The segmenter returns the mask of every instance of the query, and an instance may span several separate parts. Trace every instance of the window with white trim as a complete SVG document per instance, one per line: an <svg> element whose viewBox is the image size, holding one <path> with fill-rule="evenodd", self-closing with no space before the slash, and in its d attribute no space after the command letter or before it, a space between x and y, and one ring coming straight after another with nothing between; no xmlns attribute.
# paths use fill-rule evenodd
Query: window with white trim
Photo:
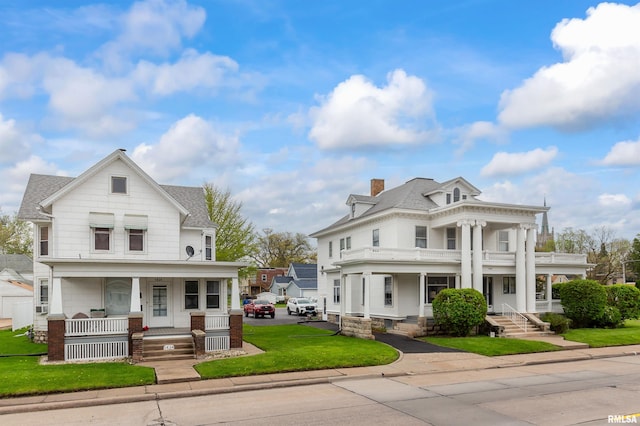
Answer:
<svg viewBox="0 0 640 426"><path fill-rule="evenodd" d="M379 247L380 243L379 236L379 229L374 229L372 232L372 246L375 247Z"/></svg>
<svg viewBox="0 0 640 426"><path fill-rule="evenodd" d="M427 227L425 226L416 226L415 229L415 247L420 248L427 248Z"/></svg>
<svg viewBox="0 0 640 426"><path fill-rule="evenodd" d="M384 305L388 307L393 305L393 278L390 276L386 276L384 279Z"/></svg>
<svg viewBox="0 0 640 426"><path fill-rule="evenodd" d="M213 244L213 240L211 235L205 235L205 260L213 260L212 258Z"/></svg>
<svg viewBox="0 0 640 426"><path fill-rule="evenodd" d="M332 241L329 241L328 249L329 253L329 258L332 258L333 256L333 246Z"/></svg>
<svg viewBox="0 0 640 426"><path fill-rule="evenodd" d="M111 179L111 193L114 194L127 194L127 178L122 176L112 176Z"/></svg>
<svg viewBox="0 0 640 426"><path fill-rule="evenodd" d="M456 248L456 228L447 228L446 230L447 242L447 249L450 250L455 250Z"/></svg>
<svg viewBox="0 0 640 426"><path fill-rule="evenodd" d="M341 286L340 283L341 283L340 279L334 279L333 284L333 303L335 304L339 304L340 302L340 290Z"/></svg>
<svg viewBox="0 0 640 426"><path fill-rule="evenodd" d="M111 240L111 228L93 228L94 244L94 250L99 251L109 251L111 248L110 242Z"/></svg>
<svg viewBox="0 0 640 426"><path fill-rule="evenodd" d="M49 256L49 226L39 226L39 256Z"/></svg>
<svg viewBox="0 0 640 426"><path fill-rule="evenodd" d="M516 286L515 277L513 276L504 276L503 279L503 294L515 294L516 292Z"/></svg>
<svg viewBox="0 0 640 426"><path fill-rule="evenodd" d="M216 280L217 281L206 281L206 297L207 309L216 309L220 308L220 282Z"/></svg>
<svg viewBox="0 0 640 426"><path fill-rule="evenodd" d="M349 236L350 237L346 237L346 250L350 250L351 248L351 237Z"/></svg>
<svg viewBox="0 0 640 426"><path fill-rule="evenodd" d="M507 252L509 251L509 233L508 231L500 230L502 231L498 231L498 251Z"/></svg>
<svg viewBox="0 0 640 426"><path fill-rule="evenodd" d="M185 282L185 286L184 301L185 299L184 308L187 309L198 309L199 305L199 282L196 280L189 280Z"/></svg>
<svg viewBox="0 0 640 426"><path fill-rule="evenodd" d="M460 201L460 189L456 187L453 191L453 201L456 202Z"/></svg>
<svg viewBox="0 0 640 426"><path fill-rule="evenodd" d="M128 232L128 237L129 251L134 251L143 252L145 244L144 243L144 238L145 234L144 230L136 229L129 229Z"/></svg>
<svg viewBox="0 0 640 426"><path fill-rule="evenodd" d="M425 294L427 300L424 302L428 303L432 303L438 293L445 289L450 288L455 288L455 276L431 276L431 275L427 277L427 288Z"/></svg>
<svg viewBox="0 0 640 426"><path fill-rule="evenodd" d="M39 282L39 304L42 305L48 305L49 299L49 290L48 279L40 279Z"/></svg>

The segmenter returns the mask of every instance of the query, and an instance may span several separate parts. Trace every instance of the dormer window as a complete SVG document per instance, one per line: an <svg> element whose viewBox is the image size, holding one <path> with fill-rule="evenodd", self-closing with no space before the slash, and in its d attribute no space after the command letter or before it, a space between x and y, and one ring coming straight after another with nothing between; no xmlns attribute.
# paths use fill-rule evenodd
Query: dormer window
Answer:
<svg viewBox="0 0 640 426"><path fill-rule="evenodd" d="M127 194L127 179L126 177L118 176L112 176L111 179L111 193L114 194Z"/></svg>
<svg viewBox="0 0 640 426"><path fill-rule="evenodd" d="M351 217L354 218L356 213L356 205L357 204L353 203L351 205Z"/></svg>
<svg viewBox="0 0 640 426"><path fill-rule="evenodd" d="M456 202L460 201L460 189L456 187L453 192L453 201Z"/></svg>

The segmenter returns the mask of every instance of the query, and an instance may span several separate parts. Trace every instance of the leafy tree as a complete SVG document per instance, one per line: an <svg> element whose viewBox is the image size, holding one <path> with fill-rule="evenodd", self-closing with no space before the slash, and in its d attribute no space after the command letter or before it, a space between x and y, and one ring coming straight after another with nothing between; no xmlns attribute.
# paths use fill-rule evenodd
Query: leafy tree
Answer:
<svg viewBox="0 0 640 426"><path fill-rule="evenodd" d="M17 218L17 213L12 216L5 214L0 211L0 253L7 254L24 254L32 256L32 230L29 224Z"/></svg>
<svg viewBox="0 0 640 426"><path fill-rule="evenodd" d="M638 233L631 244L630 249L626 258L625 259L625 269L627 281L634 280L632 281L640 282L640 235Z"/></svg>
<svg viewBox="0 0 640 426"><path fill-rule="evenodd" d="M286 267L291 263L311 263L316 262L317 256L316 252L311 246L306 235L299 233L293 234L289 232L281 232L277 233L270 229L264 229L262 235L257 235L257 249L252 257L260 267Z"/></svg>
<svg viewBox="0 0 640 426"><path fill-rule="evenodd" d="M619 310L621 317L621 321L628 319L636 319L640 317L640 290L635 287L624 284L605 286L605 288L607 295L607 301L608 305L615 307Z"/></svg>
<svg viewBox="0 0 640 426"><path fill-rule="evenodd" d="M471 330L475 327L483 324L487 311L487 306L486 301L483 295L475 289L466 288L464 289L445 289L438 293L432 304L435 323L441 327L446 332L454 336L466 336L470 334Z"/></svg>
<svg viewBox="0 0 640 426"><path fill-rule="evenodd" d="M235 261L248 258L252 254L255 249L254 238L254 225L241 215L242 202L233 201L230 191L223 191L212 184L208 183L203 186L205 193L205 199L208 211L209 219L218 225L216 233L216 260L223 261Z"/></svg>

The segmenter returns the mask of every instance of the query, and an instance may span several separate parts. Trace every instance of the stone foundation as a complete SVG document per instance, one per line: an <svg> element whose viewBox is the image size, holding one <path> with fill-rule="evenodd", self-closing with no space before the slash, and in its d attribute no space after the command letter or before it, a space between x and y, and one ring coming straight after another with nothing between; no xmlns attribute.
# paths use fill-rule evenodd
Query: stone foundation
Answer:
<svg viewBox="0 0 640 426"><path fill-rule="evenodd" d="M33 335L33 342L36 343L47 344L48 342L48 331L44 330L46 331L38 330L39 331L34 330Z"/></svg>
<svg viewBox="0 0 640 426"><path fill-rule="evenodd" d="M372 340L370 339L374 339L372 332L371 319L367 319L359 317L344 316L342 319L342 329L341 334L348 336Z"/></svg>

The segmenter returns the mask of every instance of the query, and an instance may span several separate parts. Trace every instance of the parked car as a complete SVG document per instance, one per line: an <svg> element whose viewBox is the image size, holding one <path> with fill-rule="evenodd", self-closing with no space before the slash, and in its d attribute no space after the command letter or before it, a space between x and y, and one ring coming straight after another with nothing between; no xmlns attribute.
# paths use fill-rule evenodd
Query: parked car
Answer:
<svg viewBox="0 0 640 426"><path fill-rule="evenodd" d="M245 317L249 317L249 314L253 314L253 318L264 317L268 315L272 318L276 317L275 316L275 309L274 305L267 300L262 299L252 300L243 306Z"/></svg>
<svg viewBox="0 0 640 426"><path fill-rule="evenodd" d="M317 304L312 302L306 298L290 298L287 303L287 310L288 316L295 312L298 315L315 315L317 312Z"/></svg>

